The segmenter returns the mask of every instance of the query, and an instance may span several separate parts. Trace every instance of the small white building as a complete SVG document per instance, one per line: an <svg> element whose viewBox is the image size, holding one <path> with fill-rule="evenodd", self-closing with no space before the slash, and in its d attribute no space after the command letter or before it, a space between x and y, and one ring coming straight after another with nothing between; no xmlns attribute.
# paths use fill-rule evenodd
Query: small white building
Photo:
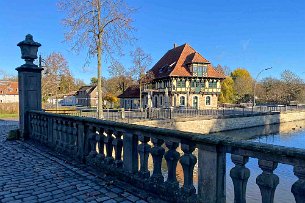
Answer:
<svg viewBox="0 0 305 203"><path fill-rule="evenodd" d="M19 101L18 86L18 82L10 81L1 81L0 79L0 103L18 103Z"/></svg>

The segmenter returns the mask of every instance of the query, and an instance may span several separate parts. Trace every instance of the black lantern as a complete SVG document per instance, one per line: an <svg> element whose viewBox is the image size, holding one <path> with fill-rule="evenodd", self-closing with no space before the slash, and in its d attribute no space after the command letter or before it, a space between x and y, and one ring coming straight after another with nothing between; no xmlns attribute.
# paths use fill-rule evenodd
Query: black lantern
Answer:
<svg viewBox="0 0 305 203"><path fill-rule="evenodd" d="M25 60L27 65L34 65L33 62L37 57L38 47L42 46L41 45L40 43L33 41L33 36L29 34L27 34L25 40L18 43L17 46L19 46L21 50L21 58Z"/></svg>

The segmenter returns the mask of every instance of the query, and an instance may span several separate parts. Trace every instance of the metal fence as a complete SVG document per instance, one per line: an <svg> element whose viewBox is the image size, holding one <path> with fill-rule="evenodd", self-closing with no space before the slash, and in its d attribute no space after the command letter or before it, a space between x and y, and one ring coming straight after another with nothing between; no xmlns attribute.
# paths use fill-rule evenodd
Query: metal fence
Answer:
<svg viewBox="0 0 305 203"><path fill-rule="evenodd" d="M300 105L289 106L283 105L271 105L267 106L243 107L233 106L235 107L221 107L201 110L188 108L155 108L139 110L121 109L103 109L103 115L104 119L108 120L117 121L121 121L130 123L136 120L141 120L148 119L152 120L157 119L166 119L189 118L203 117L212 118L217 118L235 116L245 116L258 115L267 113L278 112L284 112L300 110L305 110L305 105L300 106ZM69 115L84 117L89 117L98 118L97 109L86 109L62 110L58 110L44 110L47 112Z"/></svg>

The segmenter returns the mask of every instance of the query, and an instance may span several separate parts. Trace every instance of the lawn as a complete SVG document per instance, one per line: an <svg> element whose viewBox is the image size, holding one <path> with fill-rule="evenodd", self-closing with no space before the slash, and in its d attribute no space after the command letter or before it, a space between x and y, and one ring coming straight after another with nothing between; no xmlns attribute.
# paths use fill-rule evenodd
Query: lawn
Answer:
<svg viewBox="0 0 305 203"><path fill-rule="evenodd" d="M17 119L19 115L17 114L0 114L0 119Z"/></svg>

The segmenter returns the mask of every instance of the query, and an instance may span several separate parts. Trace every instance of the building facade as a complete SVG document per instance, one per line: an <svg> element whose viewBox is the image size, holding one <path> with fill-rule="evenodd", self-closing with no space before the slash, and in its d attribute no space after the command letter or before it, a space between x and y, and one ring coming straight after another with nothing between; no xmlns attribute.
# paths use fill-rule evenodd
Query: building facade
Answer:
<svg viewBox="0 0 305 203"><path fill-rule="evenodd" d="M97 105L98 99L97 86L95 85L91 86L83 86L77 91L75 95L76 99L76 104L81 106L92 107L96 107Z"/></svg>
<svg viewBox="0 0 305 203"><path fill-rule="evenodd" d="M217 71L212 67L211 63L189 45L186 44L178 46L168 51L151 69L146 76L144 84L142 88L142 107L152 107L159 108L172 107L187 108L202 109L215 108L218 104L218 97L221 92L221 81L225 79L225 75Z"/></svg>
<svg viewBox="0 0 305 203"><path fill-rule="evenodd" d="M121 108L130 109L138 109L140 106L140 90L138 85L135 85L128 87L122 94L117 97L120 99L120 106Z"/></svg>
<svg viewBox="0 0 305 203"><path fill-rule="evenodd" d="M10 81L0 81L0 103L17 103L19 102L18 87L18 82Z"/></svg>

